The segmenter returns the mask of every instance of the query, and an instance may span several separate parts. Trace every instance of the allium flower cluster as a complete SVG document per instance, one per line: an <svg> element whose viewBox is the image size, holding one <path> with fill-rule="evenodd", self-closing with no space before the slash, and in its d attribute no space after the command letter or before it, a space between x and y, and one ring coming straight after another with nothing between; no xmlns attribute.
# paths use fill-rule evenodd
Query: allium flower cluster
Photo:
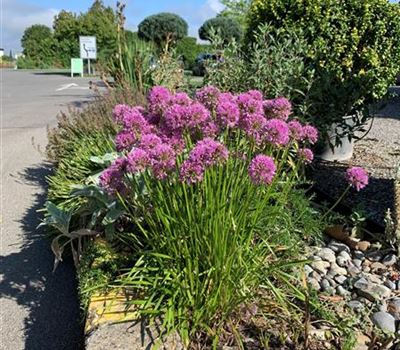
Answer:
<svg viewBox="0 0 400 350"><path fill-rule="evenodd" d="M267 100L264 101L264 106L266 117L270 119L280 119L286 121L291 113L292 111L292 106L290 102L290 101L283 97L279 97L279 98Z"/></svg>
<svg viewBox="0 0 400 350"><path fill-rule="evenodd" d="M359 191L368 185L369 177L368 179L368 174L365 169L364 169L360 167L351 167L353 168L349 168L346 172L346 178L349 184L353 187L358 191Z"/></svg>
<svg viewBox="0 0 400 350"><path fill-rule="evenodd" d="M315 144L318 140L318 130L314 127L310 125L305 125L303 128L304 139L310 143L311 144Z"/></svg>
<svg viewBox="0 0 400 350"><path fill-rule="evenodd" d="M128 154L127 159L127 170L132 173L137 173L144 172L146 169L150 164L150 159L149 154L144 150L139 148L135 148L137 149L134 149Z"/></svg>
<svg viewBox="0 0 400 350"><path fill-rule="evenodd" d="M196 100L197 100L210 110L214 110L217 105L220 93L219 89L213 86L206 86L196 91Z"/></svg>
<svg viewBox="0 0 400 350"><path fill-rule="evenodd" d="M307 164L312 163L313 159L314 159L314 155L311 149L307 148L302 148L300 149L299 149L297 154L300 160Z"/></svg>
<svg viewBox="0 0 400 350"><path fill-rule="evenodd" d="M293 140L297 141L301 141L304 140L304 133L302 124L296 120L293 120L288 122L289 132L290 130L290 136Z"/></svg>
<svg viewBox="0 0 400 350"><path fill-rule="evenodd" d="M229 153L226 147L221 143L214 140L210 138L205 138L197 143L190 153L188 159L185 161L183 163L180 170L181 179L188 183L194 183L199 181L203 178L204 172L207 168L212 166L218 164L222 163L227 160Z"/></svg>
<svg viewBox="0 0 400 350"><path fill-rule="evenodd" d="M286 122L282 120L278 119L271 119L266 121L264 129L265 131L265 138L268 143L278 146L282 146L286 145L289 141L289 128Z"/></svg>
<svg viewBox="0 0 400 350"><path fill-rule="evenodd" d="M224 127L232 128L238 125L239 120L240 116L240 110L238 105L235 100L235 98L232 94L228 93L220 93L218 99L218 103L216 107L216 115L218 124Z"/></svg>
<svg viewBox="0 0 400 350"><path fill-rule="evenodd" d="M149 109L149 113L152 114L157 115L157 116L162 114L165 109L169 106L172 100L172 95L170 91L166 88L161 86L154 86L149 92L148 97Z"/></svg>
<svg viewBox="0 0 400 350"><path fill-rule="evenodd" d="M266 185L271 184L276 172L276 167L273 158L265 155L260 154L255 157L251 162L248 170L250 178L253 183L257 185Z"/></svg>
<svg viewBox="0 0 400 350"><path fill-rule="evenodd" d="M176 163L176 155L173 149L170 145L166 144L158 144L150 153L152 170L154 175L158 179L164 179L167 177L168 173L174 170Z"/></svg>
<svg viewBox="0 0 400 350"><path fill-rule="evenodd" d="M114 195L117 193L123 193L126 191L126 187L123 178L127 168L128 164L126 158L118 158L105 170L101 173L99 180L100 186L110 195Z"/></svg>
<svg viewBox="0 0 400 350"><path fill-rule="evenodd" d="M263 105L262 94L259 92L255 90L251 90L251 91L244 93L241 94L237 96L237 102L242 114L244 115L249 114L263 114Z"/></svg>

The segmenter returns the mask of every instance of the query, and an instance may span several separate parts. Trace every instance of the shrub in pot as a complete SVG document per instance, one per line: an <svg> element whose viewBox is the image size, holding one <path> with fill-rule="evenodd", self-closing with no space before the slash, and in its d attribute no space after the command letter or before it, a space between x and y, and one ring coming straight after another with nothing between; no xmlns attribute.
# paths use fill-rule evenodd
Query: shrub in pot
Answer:
<svg viewBox="0 0 400 350"><path fill-rule="evenodd" d="M305 57L308 66L315 71L315 79L311 92L312 108L310 115L312 122L326 135L332 125L342 129L345 136L353 139L355 131L363 125L368 117L368 111L361 113L364 109L385 95L390 84L394 83L400 61L400 25L399 19L400 9L398 4L391 3L387 0L350 0L346 1L326 0L305 0L301 1L283 0L254 0L248 14L249 28L246 35L248 43L253 41L255 32L260 24L269 23L274 27L289 30L297 29L301 30L308 47ZM348 123L341 118L351 115L355 116L352 123ZM341 137L337 137L335 143L339 142Z"/></svg>

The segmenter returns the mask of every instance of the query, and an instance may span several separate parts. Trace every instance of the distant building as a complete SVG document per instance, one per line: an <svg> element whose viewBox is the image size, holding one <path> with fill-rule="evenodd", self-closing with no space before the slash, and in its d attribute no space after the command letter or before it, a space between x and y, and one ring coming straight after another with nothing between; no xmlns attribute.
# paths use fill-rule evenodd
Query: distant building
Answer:
<svg viewBox="0 0 400 350"><path fill-rule="evenodd" d="M0 57L3 57L4 55L4 49L2 48L0 48Z"/></svg>

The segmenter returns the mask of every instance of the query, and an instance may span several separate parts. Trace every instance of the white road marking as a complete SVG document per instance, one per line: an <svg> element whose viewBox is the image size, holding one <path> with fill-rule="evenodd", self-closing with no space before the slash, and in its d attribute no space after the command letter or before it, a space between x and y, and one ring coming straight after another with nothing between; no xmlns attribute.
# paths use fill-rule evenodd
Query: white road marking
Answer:
<svg viewBox="0 0 400 350"><path fill-rule="evenodd" d="M89 89L89 87L83 87L78 85L74 83L70 83L68 84L64 84L59 87L56 91L60 91L68 89L72 89L85 90Z"/></svg>

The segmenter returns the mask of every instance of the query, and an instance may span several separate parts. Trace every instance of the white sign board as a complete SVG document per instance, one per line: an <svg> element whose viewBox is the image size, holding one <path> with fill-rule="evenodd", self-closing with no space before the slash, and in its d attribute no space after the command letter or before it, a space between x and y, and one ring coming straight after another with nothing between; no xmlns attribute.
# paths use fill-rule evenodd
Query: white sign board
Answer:
<svg viewBox="0 0 400 350"><path fill-rule="evenodd" d="M96 37L92 36L81 36L79 37L80 45L80 57L83 59L96 59L97 57Z"/></svg>

